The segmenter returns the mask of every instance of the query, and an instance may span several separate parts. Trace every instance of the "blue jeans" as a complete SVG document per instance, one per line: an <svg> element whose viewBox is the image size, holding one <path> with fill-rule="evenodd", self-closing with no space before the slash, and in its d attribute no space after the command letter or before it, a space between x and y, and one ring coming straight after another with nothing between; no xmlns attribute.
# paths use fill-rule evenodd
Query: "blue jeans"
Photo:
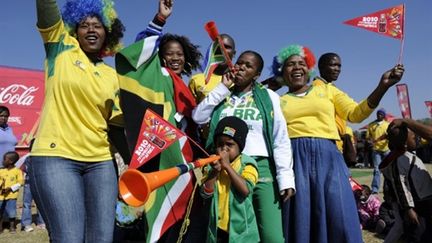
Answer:
<svg viewBox="0 0 432 243"><path fill-rule="evenodd" d="M3 216L7 216L10 220L10 218L15 218L16 216L16 204L17 200L15 199L6 199L8 200L4 200L0 201L0 220Z"/></svg>
<svg viewBox="0 0 432 243"><path fill-rule="evenodd" d="M32 224L32 214L31 209L33 197L30 189L30 185L31 184L25 183L23 189L23 206L21 218L21 227L23 228ZM44 222L40 214L39 209L37 212L36 223L35 221L36 225L40 225L45 223Z"/></svg>
<svg viewBox="0 0 432 243"><path fill-rule="evenodd" d="M31 158L31 162L28 167L31 190L33 194L36 204L39 209L46 224L49 234L50 242L66 242L70 243L95 242L112 242L115 220L115 208L118 192L116 171L113 161L89 162L81 162L59 157L50 157L36 156Z"/></svg>
<svg viewBox="0 0 432 243"><path fill-rule="evenodd" d="M373 150L372 153L372 158L374 166L373 177L371 186L372 192L373 193L379 193L381 174L379 170L379 166L384 158L384 157L388 155L389 151L382 152Z"/></svg>

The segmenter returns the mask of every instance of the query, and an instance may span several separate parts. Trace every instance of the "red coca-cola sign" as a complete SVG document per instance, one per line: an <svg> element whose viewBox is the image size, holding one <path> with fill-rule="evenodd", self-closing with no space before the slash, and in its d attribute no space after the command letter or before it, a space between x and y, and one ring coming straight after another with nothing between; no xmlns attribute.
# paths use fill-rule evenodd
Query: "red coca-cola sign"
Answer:
<svg viewBox="0 0 432 243"><path fill-rule="evenodd" d="M0 104L6 106L10 109L10 115L8 124L14 129L14 133L18 140L18 146L26 146L33 137L37 129L39 121L39 116L43 102L44 96L44 72L39 70L35 70L3 66L0 66Z"/></svg>

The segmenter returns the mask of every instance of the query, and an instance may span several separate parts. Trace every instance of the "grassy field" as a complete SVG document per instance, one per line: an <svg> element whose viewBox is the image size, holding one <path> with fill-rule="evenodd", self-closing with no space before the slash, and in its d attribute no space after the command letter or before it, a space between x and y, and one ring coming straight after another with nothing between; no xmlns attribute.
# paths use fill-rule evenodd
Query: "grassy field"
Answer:
<svg viewBox="0 0 432 243"><path fill-rule="evenodd" d="M5 243L34 243L32 242L42 243L49 242L48 235L46 230L36 229L32 232L28 233L20 230L22 225L18 224L17 230L17 234L11 234L6 228L0 236L0 242ZM372 178L372 169L351 169L352 175L359 183L364 184L370 185ZM365 243L380 243L384 241L373 232L363 231L363 238ZM432 164L426 164L428 171L432 173ZM20 218L21 208L17 209L18 215L18 219ZM21 205L21 200L19 199L18 205ZM380 197L382 198L382 192L379 193ZM33 209L35 213L36 209Z"/></svg>

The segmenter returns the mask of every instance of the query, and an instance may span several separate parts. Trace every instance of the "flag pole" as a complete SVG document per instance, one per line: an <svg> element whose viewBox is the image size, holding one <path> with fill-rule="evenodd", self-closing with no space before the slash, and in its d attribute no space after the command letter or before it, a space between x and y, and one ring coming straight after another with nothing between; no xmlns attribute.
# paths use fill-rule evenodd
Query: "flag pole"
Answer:
<svg viewBox="0 0 432 243"><path fill-rule="evenodd" d="M401 42L400 51L397 64L402 64L402 59L404 47L405 32L405 4L403 4L403 20L402 31L402 35Z"/></svg>

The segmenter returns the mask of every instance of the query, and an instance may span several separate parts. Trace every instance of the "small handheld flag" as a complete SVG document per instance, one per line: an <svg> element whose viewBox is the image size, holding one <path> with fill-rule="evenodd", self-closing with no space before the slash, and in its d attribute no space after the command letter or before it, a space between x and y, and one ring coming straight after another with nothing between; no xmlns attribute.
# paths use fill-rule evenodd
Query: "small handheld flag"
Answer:
<svg viewBox="0 0 432 243"><path fill-rule="evenodd" d="M405 25L405 6L406 5L402 4L397 6L389 8L376 12L345 21L344 24L350 25L368 30L376 33L395 38L401 40L400 53L399 52L398 64L401 64L402 60L404 41Z"/></svg>
<svg viewBox="0 0 432 243"><path fill-rule="evenodd" d="M355 180L350 176L349 179L350 184L352 189L352 191L361 190L363 189L360 183Z"/></svg>
<svg viewBox="0 0 432 243"><path fill-rule="evenodd" d="M404 9L404 5L400 5L369 14L345 21L344 23L350 25L368 30L377 33L387 36L399 39L402 39L404 34L404 16L405 14Z"/></svg>
<svg viewBox="0 0 432 243"><path fill-rule="evenodd" d="M404 118L411 118L410 100L409 99L408 88L406 84L397 84L396 87L397 91L397 95L403 119Z"/></svg>
<svg viewBox="0 0 432 243"><path fill-rule="evenodd" d="M220 47L219 42L216 40L210 45L206 53L206 55L202 65L201 69L204 74L205 80L205 84L209 83L210 77L216 68L219 64L224 62L225 58L223 54L217 51L221 48Z"/></svg>
<svg viewBox="0 0 432 243"><path fill-rule="evenodd" d="M183 133L150 109L147 109L144 115L144 117L139 135L134 152L133 153L131 162L129 167L134 169L138 168L152 158L168 147L173 143L181 137L186 135Z"/></svg>

